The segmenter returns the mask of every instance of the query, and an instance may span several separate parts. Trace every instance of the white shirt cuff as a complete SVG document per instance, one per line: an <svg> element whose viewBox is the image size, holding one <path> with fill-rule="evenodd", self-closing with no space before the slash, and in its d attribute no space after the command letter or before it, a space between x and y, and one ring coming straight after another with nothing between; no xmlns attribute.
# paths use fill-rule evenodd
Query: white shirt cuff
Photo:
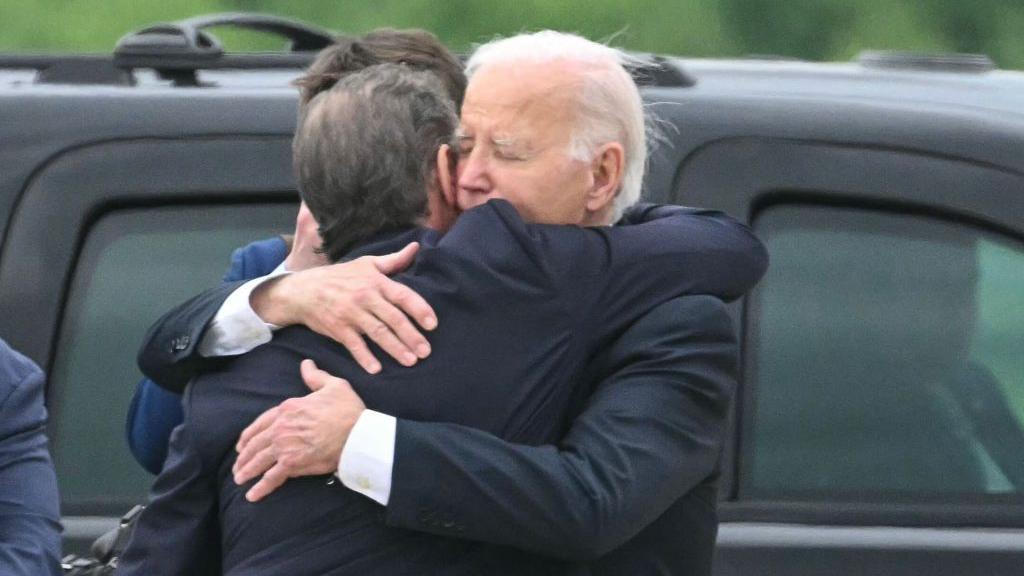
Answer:
<svg viewBox="0 0 1024 576"><path fill-rule="evenodd" d="M250 302L250 296L253 290L264 282L288 273L282 265L269 274L246 282L232 292L218 310L199 343L198 350L201 356L208 357L230 356L243 354L271 340L273 331L280 327L265 322L255 313Z"/></svg>
<svg viewBox="0 0 1024 576"><path fill-rule="evenodd" d="M386 506L390 497L397 422L395 417L367 409L363 411L351 431L340 457L337 476L345 486Z"/></svg>

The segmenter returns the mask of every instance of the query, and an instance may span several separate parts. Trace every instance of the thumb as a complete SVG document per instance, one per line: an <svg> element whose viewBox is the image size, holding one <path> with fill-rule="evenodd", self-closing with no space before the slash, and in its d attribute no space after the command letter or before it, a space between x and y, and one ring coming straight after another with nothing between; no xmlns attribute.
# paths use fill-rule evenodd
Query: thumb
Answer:
<svg viewBox="0 0 1024 576"><path fill-rule="evenodd" d="M388 275L400 272L409 266L412 262L419 248L419 242L412 242L399 251L383 256L374 258L374 264L381 273Z"/></svg>
<svg viewBox="0 0 1024 576"><path fill-rule="evenodd" d="M309 389L315 392L325 387L334 377L328 373L318 368L314 361L310 359L305 359L300 364L300 372L303 380Z"/></svg>

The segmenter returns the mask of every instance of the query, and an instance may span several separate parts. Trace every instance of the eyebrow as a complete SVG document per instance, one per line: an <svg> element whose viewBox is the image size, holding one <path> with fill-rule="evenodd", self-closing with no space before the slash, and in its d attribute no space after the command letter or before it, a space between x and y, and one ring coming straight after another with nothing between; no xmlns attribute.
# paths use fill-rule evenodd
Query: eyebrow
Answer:
<svg viewBox="0 0 1024 576"><path fill-rule="evenodd" d="M491 140L494 145L500 148L515 148L522 141L510 136L494 136Z"/></svg>
<svg viewBox="0 0 1024 576"><path fill-rule="evenodd" d="M526 151L527 146L521 138L516 138L512 136L503 135L499 136L493 136L490 140L495 147L503 149L515 149L522 152ZM469 134L461 127L457 127L455 133L455 137L456 141L471 141L477 138L473 135Z"/></svg>

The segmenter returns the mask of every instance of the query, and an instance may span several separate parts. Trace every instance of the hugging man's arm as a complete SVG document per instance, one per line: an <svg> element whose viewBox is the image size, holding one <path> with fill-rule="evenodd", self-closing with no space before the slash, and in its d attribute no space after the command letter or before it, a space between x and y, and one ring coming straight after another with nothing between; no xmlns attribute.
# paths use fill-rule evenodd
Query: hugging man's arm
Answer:
<svg viewBox="0 0 1024 576"><path fill-rule="evenodd" d="M398 420L390 497L387 502L387 522L395 526L486 541L577 560L590 560L611 552L650 525L654 531L631 545L678 551L675 557L645 554L640 550L617 550L618 561L637 567L647 562L681 562L691 571L710 562L710 556L690 551L710 551L715 534L715 485L730 400L735 386L737 359L735 330L722 302L710 296L685 296L661 304L635 323L604 353L591 371L605 374L558 446L527 446L508 443L486 433L456 425ZM667 527L651 524L668 510ZM649 573L629 570L618 573Z"/></svg>
<svg viewBox="0 0 1024 576"><path fill-rule="evenodd" d="M559 446L531 447L517 445L465 427L397 421L387 441L361 431L362 417L355 423L341 457L340 476L347 486L387 505L395 525L509 545L575 560L594 559L623 543L650 523L652 531L639 540L657 552L678 550L678 546L665 546L664 538L682 521L696 551L680 556L623 553L628 562L687 562L689 567L708 565L714 536L714 479L734 376L735 346L731 323L720 300L704 295L669 301L681 308L651 311L604 356L605 374L614 373ZM509 230L537 258L567 267L553 274L577 280L578 294L588 303L571 309L589 311L605 333L617 307L619 320L652 307L642 297L657 299L684 291L712 291L734 299L761 277L766 263L762 247L746 228L722 214L667 207L638 230L582 230L569 227L525 227L508 204L492 203L465 214L444 242L472 244L498 259L507 243L500 230ZM244 434L235 472L240 483L274 466L249 494L256 500L288 477L306 474L301 456L293 462L300 468L284 474L289 465L280 458L288 446L275 445L273 427L261 417L263 432ZM384 475L373 475L373 467L354 473L355 454L383 464ZM573 251L590 254L585 263L564 264ZM379 457L373 444L393 449L393 456ZM314 470L320 473L332 469L330 456ZM317 405L316 393L293 403ZM421 483L422 470L430 470L433 477ZM657 262L636 265L647 254ZM685 495L685 501L669 510L669 505ZM607 277L591 286L588 278ZM676 258L662 263L669 252Z"/></svg>
<svg viewBox="0 0 1024 576"><path fill-rule="evenodd" d="M379 365L363 339L364 334L401 363L409 365L430 352L421 348L426 341L413 325L414 320L424 329L432 329L437 321L427 303L406 287L388 279L386 275L402 270L410 263L418 247L412 245L394 254L311 268L281 277L269 278L261 284L259 278L243 288L244 282L227 283L205 291L166 313L147 332L137 358L139 366L144 374L162 387L180 393L191 378L216 366L218 358L209 353L203 355L202 348L228 350L233 354L241 354L270 339L272 330L265 323L283 325L302 323L344 344L364 368L371 372ZM243 306L249 306L250 295L266 303L256 307L256 321L247 323L240 333L229 325L216 331L217 342L204 341L221 308L230 297L243 296Z"/></svg>

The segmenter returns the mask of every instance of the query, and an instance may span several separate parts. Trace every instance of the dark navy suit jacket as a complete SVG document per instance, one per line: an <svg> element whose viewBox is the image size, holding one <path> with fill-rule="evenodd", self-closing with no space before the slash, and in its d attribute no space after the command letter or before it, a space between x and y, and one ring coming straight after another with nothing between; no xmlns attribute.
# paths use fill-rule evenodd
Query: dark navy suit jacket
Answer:
<svg viewBox="0 0 1024 576"><path fill-rule="evenodd" d="M45 433L46 413L43 402L44 378L38 367L28 359L12 349L0 338L0 574L23 575L56 575L60 573L60 526L59 501L55 472L49 455Z"/></svg>
<svg viewBox="0 0 1024 576"><path fill-rule="evenodd" d="M177 562L206 561L211 537L220 526L225 569L239 573L352 573L368 570L383 573L536 573L543 569L564 572L569 566L519 552L385 527L378 507L359 495L315 479L292 480L261 505L249 505L229 476L236 436L256 415L287 397L307 392L297 373L298 360L313 356L326 370L348 376L368 406L410 420L444 421L475 428L524 445L552 444L568 429L570 409L590 392L569 384L581 381L589 359L653 306L680 294L717 290L733 298L749 288L764 270L764 252L746 229L720 215L677 208L647 210L647 224L617 228L587 229L522 224L512 207L499 200L467 213L435 248L424 250L402 280L427 298L445 321L431 336L434 354L410 370L387 368L383 377L367 377L337 345L301 327L284 330L269 344L231 362L230 369L210 373L194 382L186 401L187 421L173 436L171 458L154 488L154 500L142 520L122 565L130 574L165 567L169 556ZM731 339L714 336L726 350L725 373L716 375L716 383L727 399L733 354ZM420 230L375 245L371 251L390 251L417 237L432 245ZM476 538L457 521L442 517L435 525L463 538ZM713 269L716 264L733 265L708 286L696 271ZM185 563L168 571L197 572L200 567ZM661 487L658 494L676 494L674 487ZM706 439L716 452L721 439ZM661 511L648 515L637 531ZM420 520L432 522L426 509Z"/></svg>

